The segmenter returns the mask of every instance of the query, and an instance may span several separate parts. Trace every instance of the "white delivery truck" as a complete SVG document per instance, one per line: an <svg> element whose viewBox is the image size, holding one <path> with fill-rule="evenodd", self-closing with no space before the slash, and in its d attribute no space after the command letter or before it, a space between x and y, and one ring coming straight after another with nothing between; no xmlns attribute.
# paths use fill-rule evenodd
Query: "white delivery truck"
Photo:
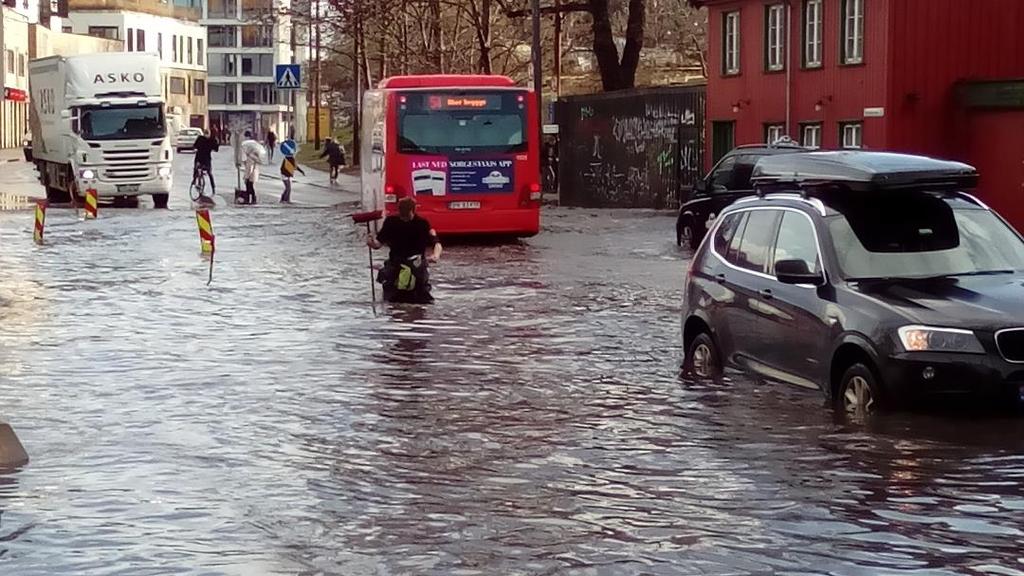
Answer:
<svg viewBox="0 0 1024 576"><path fill-rule="evenodd" d="M104 53L69 56L55 56L34 60L28 65L31 100L30 125L33 136L33 157L48 199L52 202L69 202L72 195L82 197L88 189L95 189L101 199L152 195L155 207L166 207L172 183L172 143L168 132L161 88L160 62L157 55L142 53Z"/></svg>

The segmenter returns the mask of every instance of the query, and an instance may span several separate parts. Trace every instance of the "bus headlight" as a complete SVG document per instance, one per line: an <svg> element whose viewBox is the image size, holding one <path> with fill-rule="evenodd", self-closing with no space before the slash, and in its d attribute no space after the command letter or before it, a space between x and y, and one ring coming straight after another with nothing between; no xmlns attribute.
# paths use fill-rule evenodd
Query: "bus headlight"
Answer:
<svg viewBox="0 0 1024 576"><path fill-rule="evenodd" d="M96 176L94 170L90 169L81 169L80 172L80 176L82 179L89 180L95 179Z"/></svg>
<svg viewBox="0 0 1024 576"><path fill-rule="evenodd" d="M168 166L162 166L158 168L158 175L161 177L165 178L170 176L171 174L171 168Z"/></svg>

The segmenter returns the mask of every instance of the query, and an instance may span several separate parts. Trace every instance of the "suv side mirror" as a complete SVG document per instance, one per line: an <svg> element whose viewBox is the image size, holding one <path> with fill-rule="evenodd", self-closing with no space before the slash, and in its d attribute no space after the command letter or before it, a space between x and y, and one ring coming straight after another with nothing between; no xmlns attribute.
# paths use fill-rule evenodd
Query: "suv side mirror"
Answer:
<svg viewBox="0 0 1024 576"><path fill-rule="evenodd" d="M706 193L707 189L707 184L706 180L702 179L697 181L694 185L693 190L696 193Z"/></svg>
<svg viewBox="0 0 1024 576"><path fill-rule="evenodd" d="M808 267L807 263L803 260L791 259L793 260L782 260L775 263L775 273L777 278L781 283L793 285L802 284L807 284L817 286L823 286L825 283L825 278L823 272L811 272Z"/></svg>

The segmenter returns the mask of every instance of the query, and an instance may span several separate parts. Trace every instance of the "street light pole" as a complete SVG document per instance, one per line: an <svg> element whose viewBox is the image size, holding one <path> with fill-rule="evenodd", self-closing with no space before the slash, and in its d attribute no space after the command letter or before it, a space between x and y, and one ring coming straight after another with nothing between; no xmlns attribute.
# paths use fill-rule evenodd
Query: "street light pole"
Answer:
<svg viewBox="0 0 1024 576"><path fill-rule="evenodd" d="M321 83L320 40L320 0L315 0L315 14L313 18L315 28L314 81L314 150L319 150L321 141L320 111L321 105L321 98L320 89Z"/></svg>
<svg viewBox="0 0 1024 576"><path fill-rule="evenodd" d="M538 126L536 126L538 143L542 137L542 126L544 122L544 111L542 93L542 74L540 0L532 0L532 42L531 49L533 73L533 82L536 98L538 110Z"/></svg>

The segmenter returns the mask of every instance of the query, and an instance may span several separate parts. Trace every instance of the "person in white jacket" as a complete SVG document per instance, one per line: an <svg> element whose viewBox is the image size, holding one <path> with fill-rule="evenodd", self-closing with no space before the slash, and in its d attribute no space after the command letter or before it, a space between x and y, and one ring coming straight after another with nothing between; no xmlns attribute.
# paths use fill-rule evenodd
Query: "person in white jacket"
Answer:
<svg viewBox="0 0 1024 576"><path fill-rule="evenodd" d="M245 139L241 145L241 155L244 174L246 193L246 197L243 203L254 204L258 203L255 190L255 185L259 177L259 165L265 162L266 152L262 144L254 140L251 131L246 131L244 134Z"/></svg>

